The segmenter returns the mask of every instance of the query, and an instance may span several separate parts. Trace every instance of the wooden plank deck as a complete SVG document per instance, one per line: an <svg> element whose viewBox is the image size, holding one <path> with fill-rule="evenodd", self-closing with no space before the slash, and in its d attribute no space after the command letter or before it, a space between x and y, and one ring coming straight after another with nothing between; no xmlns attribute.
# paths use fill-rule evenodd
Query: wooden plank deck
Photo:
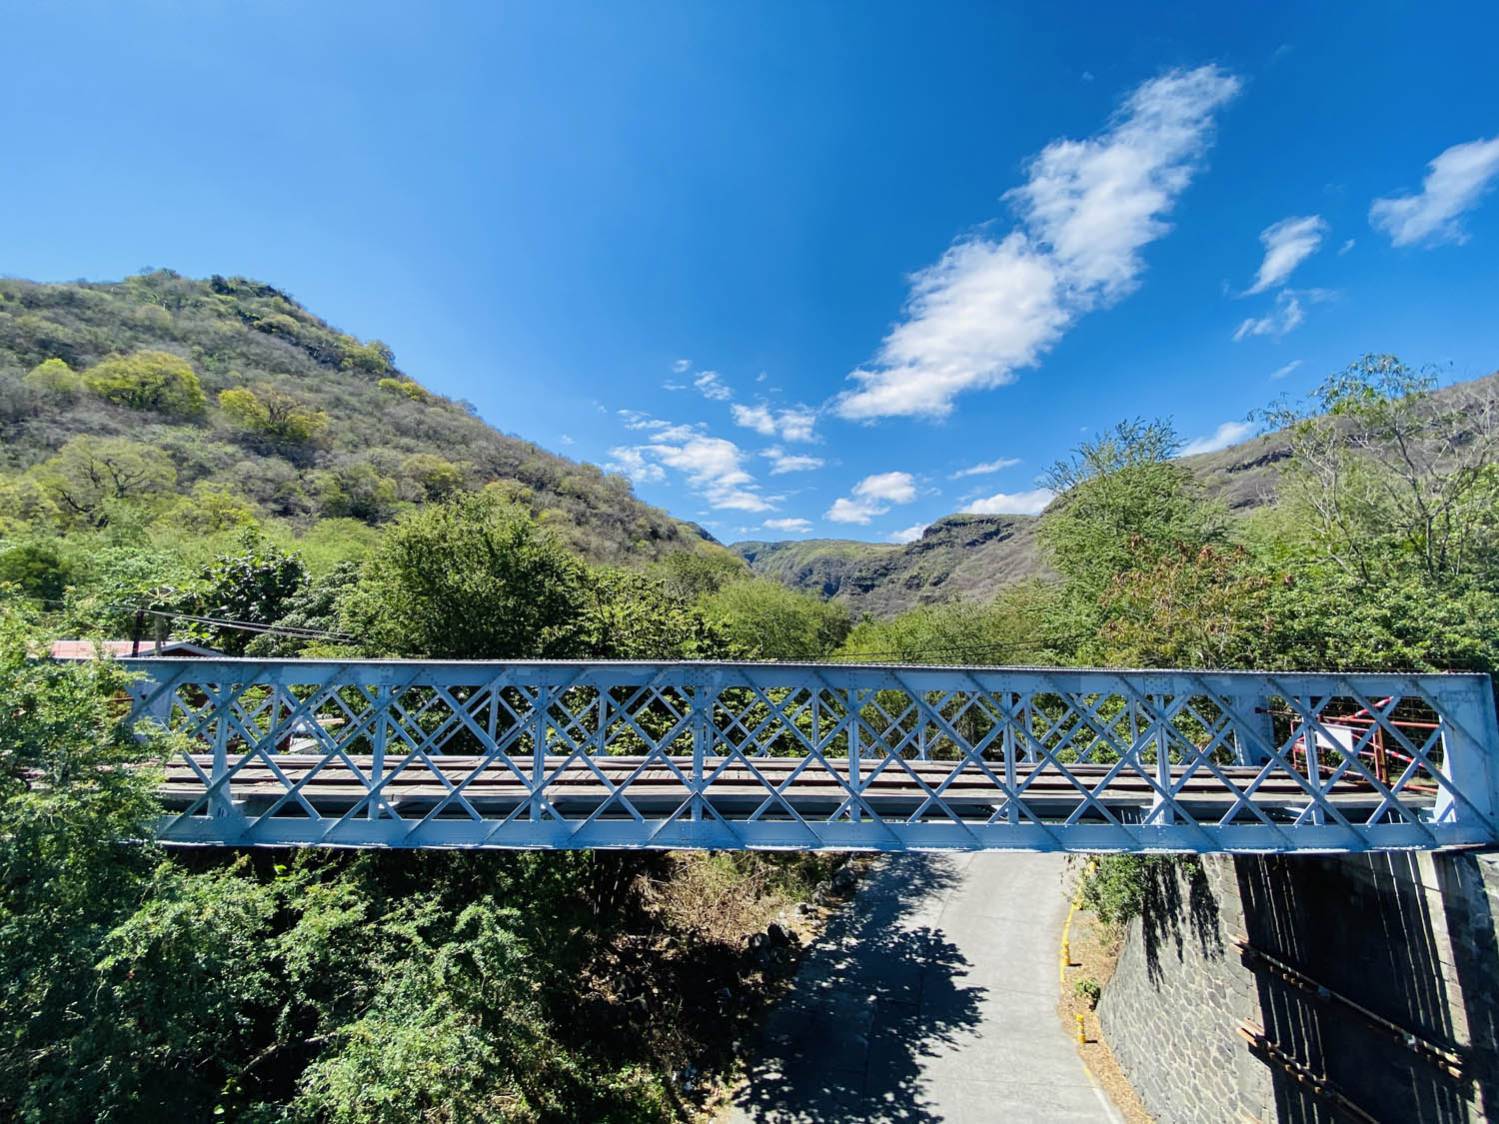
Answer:
<svg viewBox="0 0 1499 1124"><path fill-rule="evenodd" d="M876 758L861 762L865 801L884 819L905 819L923 810L927 818L947 818L929 794L942 787L941 799L962 820L984 822L1006 806L1005 791L974 764L950 761L888 761ZM691 794L685 783L658 759L642 769L644 757L611 756L591 759L595 767L560 756L546 757L546 800L567 818L587 818L610 798L609 786L631 782L603 813L604 817L630 817L624 799L645 817L671 815ZM476 756L442 755L431 758L442 779L424 761L414 760L382 788L383 798L403 817L423 817L460 784L466 802L485 818L502 818L530 800L530 758L489 760ZM798 814L809 818L830 816L849 798L847 759L813 760L793 778L803 758L750 758L752 765ZM303 753L274 754L276 765L293 785L309 778L299 791L320 816L340 816L365 797L366 784L343 759ZM1015 767L1019 798L1031 815L1053 823L1076 817L1094 823L1108 818L1055 765L1020 762ZM715 756L704 761L704 777L714 777L703 797L724 818L746 818L771 799L761 816L779 820L789 813L744 763ZM1147 780L1128 766L1103 786L1110 765L1069 763L1067 768L1096 801L1123 822L1139 822L1149 811L1157 797ZM275 815L305 817L306 812L262 759L245 763L229 782L230 797L247 815L260 815L282 801ZM1175 806L1200 823L1218 822L1240 798L1205 767L1197 766L1183 784L1184 767L1172 767ZM1295 819L1311 800L1297 782L1277 767L1254 792L1251 803L1277 823ZM1329 802L1356 823L1381 805L1381 793L1356 775L1344 775L1330 793ZM159 796L170 811L184 811L203 796L205 786L184 760L167 767ZM1261 774L1259 766L1216 766L1241 793ZM1430 808L1435 801L1431 792L1407 789L1398 794L1405 808ZM350 755L347 761L367 777L373 765L370 755ZM438 816L471 818L456 798ZM212 755L198 753L192 760L205 775L211 774ZM691 777L692 758L669 758L683 776ZM1004 777L1002 761L985 760L996 779ZM385 759L387 776L404 760L393 754ZM1240 808L1238 822L1253 822L1255 813Z"/></svg>

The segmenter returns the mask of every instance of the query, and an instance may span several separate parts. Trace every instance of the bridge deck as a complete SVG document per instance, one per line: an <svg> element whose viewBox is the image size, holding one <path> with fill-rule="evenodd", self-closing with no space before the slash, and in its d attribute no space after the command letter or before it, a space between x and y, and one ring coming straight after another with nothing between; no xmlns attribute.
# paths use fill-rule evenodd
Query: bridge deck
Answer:
<svg viewBox="0 0 1499 1124"><path fill-rule="evenodd" d="M669 815L692 795L682 778L692 776L691 756L668 757L672 767L637 756L592 758L593 767L561 756L547 757L545 797L551 806L568 817L590 816L609 800L612 787L629 784L604 812L604 816L629 817L624 801L646 816ZM803 816L826 817L850 800L851 779L847 761L815 760L804 768L802 758L754 758L752 769L717 756L703 761L704 773L713 778L702 799L723 817L745 817L770 800L765 814L774 818L788 813L766 786L774 786L790 807ZM905 818L920 813L949 818L930 798L933 792L960 819L984 823L1006 806L1003 788L972 763L912 760L902 764L864 761L859 789L868 805L885 817ZM445 755L406 766L384 784L382 796L403 817L427 815L461 784L465 802L486 817L505 816L532 797L524 762L516 768L477 756ZM1110 777L1108 764L1078 763L1066 766L1078 785L1053 764L1026 764L1018 770L1019 799L1033 817L1055 822L1104 819L1103 807L1123 821L1139 821L1156 801L1155 789L1140 773L1127 769ZM1236 793L1205 768L1171 766L1173 803L1200 821L1218 819L1234 810L1244 792L1248 803L1274 820L1293 823L1311 803L1306 791L1287 775L1262 776L1255 766L1217 766ZM320 754L275 754L276 767L320 815L339 816L366 799L373 765L369 754L330 759ZM266 763L256 760L241 766L229 783L230 798L246 815L306 816L306 811ZM1371 784L1345 775L1322 797L1346 816L1369 816L1384 798ZM159 793L167 808L181 811L202 798L206 787L185 761L169 768ZM1429 808L1436 802L1433 792L1406 791L1403 806ZM458 819L469 818L462 804L451 799L438 815ZM211 755L194 755L194 763L208 774ZM1003 768L1000 762L987 761L990 771Z"/></svg>

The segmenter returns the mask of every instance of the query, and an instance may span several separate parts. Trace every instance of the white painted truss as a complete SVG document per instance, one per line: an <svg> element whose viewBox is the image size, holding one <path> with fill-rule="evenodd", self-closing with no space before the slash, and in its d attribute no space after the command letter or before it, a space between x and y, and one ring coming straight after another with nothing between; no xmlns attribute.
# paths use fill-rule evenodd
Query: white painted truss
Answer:
<svg viewBox="0 0 1499 1124"><path fill-rule="evenodd" d="M485 662L135 659L134 716L185 734L187 748L166 764L160 838L172 844L510 848L628 848L1272 852L1431 848L1499 842L1499 730L1488 676L848 666L818 664Z"/></svg>

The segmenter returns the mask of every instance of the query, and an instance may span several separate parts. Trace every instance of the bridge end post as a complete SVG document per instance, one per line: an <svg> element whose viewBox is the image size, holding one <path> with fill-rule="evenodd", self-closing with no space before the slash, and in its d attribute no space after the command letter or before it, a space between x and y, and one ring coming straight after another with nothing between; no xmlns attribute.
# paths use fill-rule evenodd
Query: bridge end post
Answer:
<svg viewBox="0 0 1499 1124"><path fill-rule="evenodd" d="M1438 823L1478 819L1479 823L1473 824L1486 838L1474 842L1499 843L1499 719L1491 680L1484 676L1474 678L1470 689L1444 691L1440 699L1441 711L1450 721L1444 723L1441 773L1451 787L1441 786L1433 815ZM1461 794L1462 800L1455 799L1454 792Z"/></svg>

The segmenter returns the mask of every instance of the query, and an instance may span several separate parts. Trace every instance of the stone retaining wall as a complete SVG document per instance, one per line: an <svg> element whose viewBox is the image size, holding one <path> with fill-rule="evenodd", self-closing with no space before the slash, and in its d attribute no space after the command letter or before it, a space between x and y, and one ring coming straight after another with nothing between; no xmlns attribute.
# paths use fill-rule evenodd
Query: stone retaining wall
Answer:
<svg viewBox="0 0 1499 1124"><path fill-rule="evenodd" d="M1252 858L1208 857L1200 861L1152 866L1144 915L1129 925L1117 971L1098 1008L1103 1034L1150 1111L1164 1123L1339 1119L1334 1092L1377 1120L1499 1121L1499 978L1499 856L1470 854ZM1463 1056L1465 1079L1454 1079L1390 1032L1331 998L1293 986L1237 945L1241 940L1426 1041ZM1319 1091L1251 1048L1238 1030L1245 1024L1327 1086Z"/></svg>

